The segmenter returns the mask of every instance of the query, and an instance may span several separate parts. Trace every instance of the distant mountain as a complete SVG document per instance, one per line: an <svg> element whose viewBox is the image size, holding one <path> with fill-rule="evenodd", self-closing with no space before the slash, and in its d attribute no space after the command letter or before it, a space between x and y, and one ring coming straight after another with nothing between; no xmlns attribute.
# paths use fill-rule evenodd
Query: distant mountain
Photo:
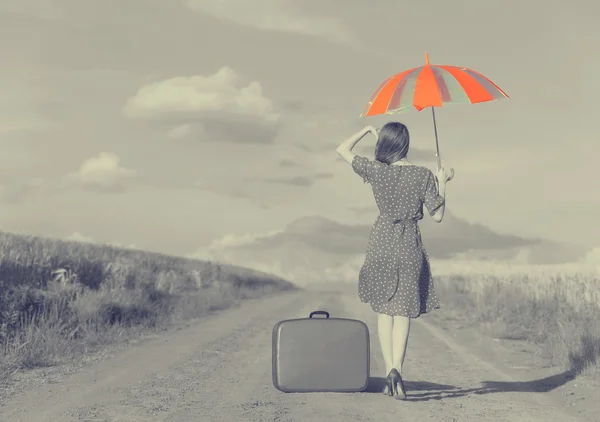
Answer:
<svg viewBox="0 0 600 422"><path fill-rule="evenodd" d="M420 223L420 227L423 239L431 258L445 259L450 258L458 254L474 250L480 251L503 250L517 248L530 247L539 241L516 236L498 234L484 225L470 223L455 216L450 212L446 211L443 222L438 224L426 216Z"/></svg>
<svg viewBox="0 0 600 422"><path fill-rule="evenodd" d="M214 249L215 258L280 274L290 278L316 281L348 276L356 277L356 272L362 262L372 224L353 225L336 222L320 216L307 216L294 221L281 231L261 236L255 236L250 241L246 235L237 244L229 235L227 243ZM426 217L419 223L424 244L431 259L507 260L533 264L558 264L577 261L585 256L586 250L559 244L541 239L532 239L516 236L498 234L484 225L470 223L447 212L443 222L439 224Z"/></svg>

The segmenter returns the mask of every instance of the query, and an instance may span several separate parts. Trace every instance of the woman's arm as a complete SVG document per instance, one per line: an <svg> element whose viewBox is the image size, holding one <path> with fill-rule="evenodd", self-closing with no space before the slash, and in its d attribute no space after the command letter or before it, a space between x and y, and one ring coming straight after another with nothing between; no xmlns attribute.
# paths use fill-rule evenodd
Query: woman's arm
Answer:
<svg viewBox="0 0 600 422"><path fill-rule="evenodd" d="M449 181L453 179L454 175L454 169L451 169L450 173L446 172L445 168L443 166L438 169L435 178L437 182L438 193L444 200L441 206L436 210L432 216L432 218L435 222L440 223L444 216L446 200L446 188Z"/></svg>
<svg viewBox="0 0 600 422"><path fill-rule="evenodd" d="M352 152L352 148L368 133L373 133L377 138L377 130L371 126L367 126L356 133L340 144L336 150L337 152L347 163L352 164L353 159L357 155Z"/></svg>
<svg viewBox="0 0 600 422"><path fill-rule="evenodd" d="M432 217L433 221L434 221L440 224L443 219L445 210L446 188L446 182L442 181L439 182L438 191L439 195L443 198L444 198L444 202L435 212L431 217Z"/></svg>

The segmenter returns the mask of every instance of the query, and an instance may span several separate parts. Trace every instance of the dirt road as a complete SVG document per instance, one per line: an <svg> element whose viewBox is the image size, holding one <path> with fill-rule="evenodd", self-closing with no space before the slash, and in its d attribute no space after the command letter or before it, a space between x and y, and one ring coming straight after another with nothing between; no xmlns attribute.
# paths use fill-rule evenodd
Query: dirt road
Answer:
<svg viewBox="0 0 600 422"><path fill-rule="evenodd" d="M247 303L238 308L208 317L188 327L145 340L56 383L37 387L11 399L0 408L0 421L12 422L79 421L136 422L167 421L171 422L220 421L344 421L378 422L410 420L443 422L458 421L524 421L594 421L590 415L583 416L569 407L562 394L551 389L561 375L531 382L531 374L506 363L488 362L479 355L483 344L474 339L462 341L435 320L443 317L442 309L437 316L427 315L415 321L410 338L405 371L409 401L397 401L380 394L381 380L374 378L368 392L352 394L319 393L307 394L284 394L273 388L271 378L271 336L273 324L282 319L305 317L313 310L322 309L329 311L333 317L359 318L369 324L372 340L372 377L383 376L383 366L379 351L375 317L368 307L358 302L352 287L342 292L299 291Z"/></svg>

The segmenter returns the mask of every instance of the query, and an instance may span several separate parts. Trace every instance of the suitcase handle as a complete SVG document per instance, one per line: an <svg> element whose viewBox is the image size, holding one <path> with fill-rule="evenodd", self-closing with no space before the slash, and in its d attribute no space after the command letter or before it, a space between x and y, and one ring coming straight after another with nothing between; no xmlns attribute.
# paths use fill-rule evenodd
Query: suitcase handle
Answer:
<svg viewBox="0 0 600 422"><path fill-rule="evenodd" d="M314 314L315 315L325 315L327 319L328 317L329 319L330 315L328 312L324 311L315 311L310 313L309 318L312 318Z"/></svg>

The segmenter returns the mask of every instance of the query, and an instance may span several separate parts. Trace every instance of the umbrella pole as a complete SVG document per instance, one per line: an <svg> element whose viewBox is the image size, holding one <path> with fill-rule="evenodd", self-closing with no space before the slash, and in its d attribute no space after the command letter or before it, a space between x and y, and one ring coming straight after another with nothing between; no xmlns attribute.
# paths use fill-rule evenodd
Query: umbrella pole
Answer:
<svg viewBox="0 0 600 422"><path fill-rule="evenodd" d="M434 108L433 106L431 107L433 119L434 129L436 144L436 151L437 165L438 171L441 167L441 159L439 149L438 135Z"/></svg>
<svg viewBox="0 0 600 422"><path fill-rule="evenodd" d="M441 167L441 159L439 149L439 145L437 128L434 107L432 106L431 108L432 112L434 128L435 137L436 141L436 149L437 167L438 171ZM452 180L454 176L454 169L452 168L451 167L449 176L448 181Z"/></svg>

